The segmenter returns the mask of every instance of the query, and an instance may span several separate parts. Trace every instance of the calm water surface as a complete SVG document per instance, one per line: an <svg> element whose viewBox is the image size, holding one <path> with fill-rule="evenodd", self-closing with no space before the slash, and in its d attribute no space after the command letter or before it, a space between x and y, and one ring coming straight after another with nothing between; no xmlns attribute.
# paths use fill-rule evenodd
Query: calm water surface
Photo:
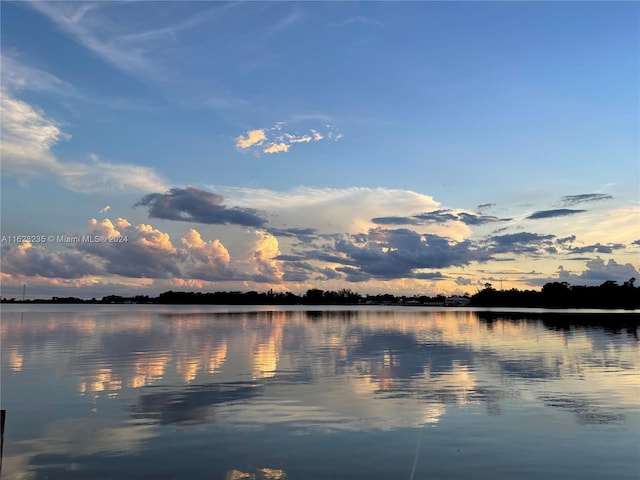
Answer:
<svg viewBox="0 0 640 480"><path fill-rule="evenodd" d="M610 324L611 316L575 314L569 316L532 311L518 314L466 310L355 308L350 310L261 307L74 306L11 306L1 309L2 408L7 409L2 479L462 479L638 479L640 475L640 351L637 314L626 314L626 325Z"/></svg>

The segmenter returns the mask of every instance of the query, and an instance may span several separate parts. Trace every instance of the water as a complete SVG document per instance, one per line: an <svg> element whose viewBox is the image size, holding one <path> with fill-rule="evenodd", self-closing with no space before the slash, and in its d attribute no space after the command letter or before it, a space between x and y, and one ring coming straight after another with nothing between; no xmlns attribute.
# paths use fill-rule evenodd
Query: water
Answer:
<svg viewBox="0 0 640 480"><path fill-rule="evenodd" d="M463 479L636 479L640 477L640 354L637 313L614 317L602 313L558 315L533 310L522 314L474 311L470 309L370 308L236 307L13 305L2 308L2 408L7 409L2 479Z"/></svg>

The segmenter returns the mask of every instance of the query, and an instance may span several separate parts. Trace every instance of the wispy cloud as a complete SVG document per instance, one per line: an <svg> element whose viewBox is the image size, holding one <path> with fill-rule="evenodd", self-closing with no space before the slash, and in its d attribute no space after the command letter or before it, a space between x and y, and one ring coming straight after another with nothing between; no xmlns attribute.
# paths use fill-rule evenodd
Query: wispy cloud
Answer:
<svg viewBox="0 0 640 480"><path fill-rule="evenodd" d="M300 22L300 20L304 18L305 14L299 10L294 10L273 24L269 26L266 32L268 36L276 34L281 31L286 29Z"/></svg>
<svg viewBox="0 0 640 480"><path fill-rule="evenodd" d="M613 196L605 194L595 193L589 194L584 194L564 196L561 199L561 204L564 206L571 206L582 203L588 202L601 201L606 200L613 199Z"/></svg>
<svg viewBox="0 0 640 480"><path fill-rule="evenodd" d="M261 152L269 154L278 153L287 153L293 145L300 144L305 144L327 140L339 141L343 136L333 125L325 125L323 132L322 134L319 129L311 128L305 133L289 132L285 131L286 124L283 122L279 122L275 126L268 128L250 130L245 133L235 138L235 144L238 149L254 151L254 153Z"/></svg>
<svg viewBox="0 0 640 480"><path fill-rule="evenodd" d="M155 84L171 84L177 76L172 49L178 42L178 38L181 33L221 17L222 12L238 7L238 3L215 3L207 8L199 8L205 3L197 4L198 8L181 8L169 23L165 18L153 15L152 7L138 2L41 2L31 1L27 4L50 20L60 29L77 43L117 69L144 81ZM199 107L204 104L218 108L224 103L224 108L237 105L241 100L212 95L209 91L207 100L198 103ZM141 15L140 9L144 9L150 23L164 23L163 25L140 31L138 23L122 20Z"/></svg>
<svg viewBox="0 0 640 480"><path fill-rule="evenodd" d="M540 219L556 217L572 215L584 212L587 210L560 209L556 209L552 210L536 211L525 218L530 219Z"/></svg>
<svg viewBox="0 0 640 480"><path fill-rule="evenodd" d="M480 215L470 212L447 210L435 210L435 211L423 213L406 217L393 216L389 217L377 217L372 219L372 222L382 225L424 225L436 223L457 222L461 222L468 225L480 225L498 222L504 222L512 220L511 218L500 218L493 216Z"/></svg>
<svg viewBox="0 0 640 480"><path fill-rule="evenodd" d="M136 165L112 163L101 159L96 155L90 154L85 162L59 160L51 149L61 141L69 140L71 136L62 131L58 122L48 117L45 113L14 97L7 89L3 88L0 100L0 109L2 140L0 151L2 155L2 172L22 177L49 175L53 174L64 187L77 192L87 193L99 191L109 192L113 191L132 190L145 192L167 189L165 180L151 168Z"/></svg>
<svg viewBox="0 0 640 480"><path fill-rule="evenodd" d="M49 93L67 97L80 98L81 96L77 89L67 82L49 73L36 68L31 67L7 55L1 55L0 58L2 73L1 79L2 83L2 87L10 91L18 92L22 90L28 90Z"/></svg>
<svg viewBox="0 0 640 480"><path fill-rule="evenodd" d="M143 48L133 48L125 41L119 41L108 30L110 25L98 15L94 15L100 8L108 8L110 4L84 3L38 2L29 2L30 6L50 19L56 26L69 35L78 43L121 70L130 73L150 75L155 73L155 69L147 58Z"/></svg>
<svg viewBox="0 0 640 480"><path fill-rule="evenodd" d="M352 16L339 21L332 24L334 26L341 26L364 25L368 25L380 27L384 27L384 23L376 19L371 18L366 16L356 15L357 16Z"/></svg>

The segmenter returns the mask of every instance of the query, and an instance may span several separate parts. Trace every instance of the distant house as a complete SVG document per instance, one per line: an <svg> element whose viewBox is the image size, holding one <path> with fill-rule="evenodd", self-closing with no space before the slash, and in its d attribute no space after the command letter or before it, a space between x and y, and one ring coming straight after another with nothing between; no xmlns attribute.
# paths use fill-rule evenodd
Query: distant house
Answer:
<svg viewBox="0 0 640 480"><path fill-rule="evenodd" d="M452 297L447 297L445 300L445 306L466 306L470 304L470 298L461 296L450 296Z"/></svg>

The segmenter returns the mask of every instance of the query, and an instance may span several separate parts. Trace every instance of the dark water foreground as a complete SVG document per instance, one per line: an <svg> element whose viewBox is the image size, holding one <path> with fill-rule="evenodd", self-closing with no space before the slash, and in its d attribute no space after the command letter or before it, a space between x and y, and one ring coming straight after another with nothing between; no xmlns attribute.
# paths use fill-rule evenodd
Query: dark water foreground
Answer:
<svg viewBox="0 0 640 480"><path fill-rule="evenodd" d="M533 311L505 312L464 310L357 308L351 310L265 307L73 306L12 306L2 309L2 408L7 410L2 478L7 479L580 479L637 479L640 475L640 370L639 317L638 313Z"/></svg>

